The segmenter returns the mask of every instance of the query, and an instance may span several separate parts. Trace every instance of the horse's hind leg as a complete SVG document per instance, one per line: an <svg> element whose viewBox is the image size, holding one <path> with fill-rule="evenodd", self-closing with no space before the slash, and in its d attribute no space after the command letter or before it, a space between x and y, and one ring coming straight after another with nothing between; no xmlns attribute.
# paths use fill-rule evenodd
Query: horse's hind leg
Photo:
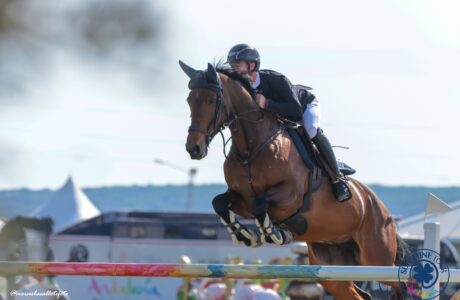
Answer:
<svg viewBox="0 0 460 300"><path fill-rule="evenodd" d="M274 243L278 245L288 244L293 240L293 236L291 232L286 230L275 227L272 222L268 214L268 210L269 204L265 197L259 196L254 199L252 211L256 220L256 224L264 240L269 243Z"/></svg>
<svg viewBox="0 0 460 300"><path fill-rule="evenodd" d="M373 202L372 205L368 206L369 211L360 230L354 238L360 249L360 256L359 260L361 265L376 266L394 266L398 249L397 240L396 229L392 218L386 211L382 210L371 193L370 197ZM394 292L392 299L404 299L405 292L399 282L382 282L383 284L391 286Z"/></svg>
<svg viewBox="0 0 460 300"><path fill-rule="evenodd" d="M369 236L369 240L365 241L364 243L360 243L360 260L362 265L379 266L394 266L394 262L396 254L397 248L396 243L393 243L392 238L387 238L380 235L375 234L374 236ZM402 287L400 283L396 282L380 282L393 288L393 294L392 299L404 299L405 292Z"/></svg>
<svg viewBox="0 0 460 300"><path fill-rule="evenodd" d="M237 245L242 241L246 246L255 247L260 247L263 243L260 234L249 229L248 229L240 223L238 221L234 213L230 209L230 201L228 193L223 193L218 195L213 199L212 204L215 211L220 217L222 223L226 226L228 231L231 235L233 243Z"/></svg>
<svg viewBox="0 0 460 300"><path fill-rule="evenodd" d="M360 244L360 250L361 248L360 257L361 263L362 265L377 266L394 266L394 259L396 251L396 248L391 241L379 236L375 235L363 244ZM380 282L393 288L393 295L391 299L399 300L404 298L405 291L399 282Z"/></svg>
<svg viewBox="0 0 460 300"><path fill-rule="evenodd" d="M309 261L311 265L346 265L355 264L355 260L354 255L355 255L354 246L351 242L347 244L340 245L324 244L308 244ZM360 289L351 281L319 281L320 284L333 296L338 300L368 300L372 299L368 293Z"/></svg>

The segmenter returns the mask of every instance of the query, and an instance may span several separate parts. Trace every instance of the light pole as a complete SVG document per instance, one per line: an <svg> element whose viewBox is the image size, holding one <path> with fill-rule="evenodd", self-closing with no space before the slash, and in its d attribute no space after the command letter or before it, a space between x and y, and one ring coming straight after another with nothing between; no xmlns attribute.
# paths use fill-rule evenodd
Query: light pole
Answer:
<svg viewBox="0 0 460 300"><path fill-rule="evenodd" d="M197 168L193 168L193 167L188 169L178 166L170 162L166 161L156 158L154 158L154 163L155 163L171 167L172 168L182 172L187 172L189 176L189 180L187 188L186 207L187 210L191 209L193 204L194 190L194 179L197 173Z"/></svg>

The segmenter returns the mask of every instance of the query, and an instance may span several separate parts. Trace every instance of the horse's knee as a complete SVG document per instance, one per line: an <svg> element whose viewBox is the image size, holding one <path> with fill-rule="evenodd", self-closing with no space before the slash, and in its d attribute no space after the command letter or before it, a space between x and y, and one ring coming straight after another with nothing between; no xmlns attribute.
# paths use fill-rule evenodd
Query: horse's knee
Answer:
<svg viewBox="0 0 460 300"><path fill-rule="evenodd" d="M230 201L227 193L216 195L212 202L213 207L216 213L223 218L229 223L230 223L229 218L229 209Z"/></svg>
<svg viewBox="0 0 460 300"><path fill-rule="evenodd" d="M260 222L263 221L268 210L269 205L265 197L256 197L253 202L252 211L254 215L254 217L260 221Z"/></svg>

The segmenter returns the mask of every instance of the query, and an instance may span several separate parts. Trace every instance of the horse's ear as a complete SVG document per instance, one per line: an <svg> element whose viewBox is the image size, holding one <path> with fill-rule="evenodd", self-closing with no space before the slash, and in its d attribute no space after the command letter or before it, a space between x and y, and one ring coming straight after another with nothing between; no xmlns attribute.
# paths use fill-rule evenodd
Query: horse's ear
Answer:
<svg viewBox="0 0 460 300"><path fill-rule="evenodd" d="M207 76L208 80L210 80L212 84L213 83L217 84L219 83L218 79L218 75L216 70L214 66L212 64L208 63Z"/></svg>
<svg viewBox="0 0 460 300"><path fill-rule="evenodd" d="M191 80L197 72L197 71L180 60L179 59L179 64L181 68L187 75Z"/></svg>

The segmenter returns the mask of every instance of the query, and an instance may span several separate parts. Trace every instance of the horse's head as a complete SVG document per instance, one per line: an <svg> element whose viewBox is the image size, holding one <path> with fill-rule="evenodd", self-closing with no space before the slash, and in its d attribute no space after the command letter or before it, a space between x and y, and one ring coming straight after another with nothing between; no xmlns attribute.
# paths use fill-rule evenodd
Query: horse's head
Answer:
<svg viewBox="0 0 460 300"><path fill-rule="evenodd" d="M191 124L188 130L189 133L187 137L186 148L192 159L203 159L207 154L207 148L212 139L218 132L225 120L225 110L223 101L222 85L217 72L214 66L209 63L207 70L203 71L194 69L179 60L180 66L190 79L188 86L190 90L187 100L191 111Z"/></svg>

